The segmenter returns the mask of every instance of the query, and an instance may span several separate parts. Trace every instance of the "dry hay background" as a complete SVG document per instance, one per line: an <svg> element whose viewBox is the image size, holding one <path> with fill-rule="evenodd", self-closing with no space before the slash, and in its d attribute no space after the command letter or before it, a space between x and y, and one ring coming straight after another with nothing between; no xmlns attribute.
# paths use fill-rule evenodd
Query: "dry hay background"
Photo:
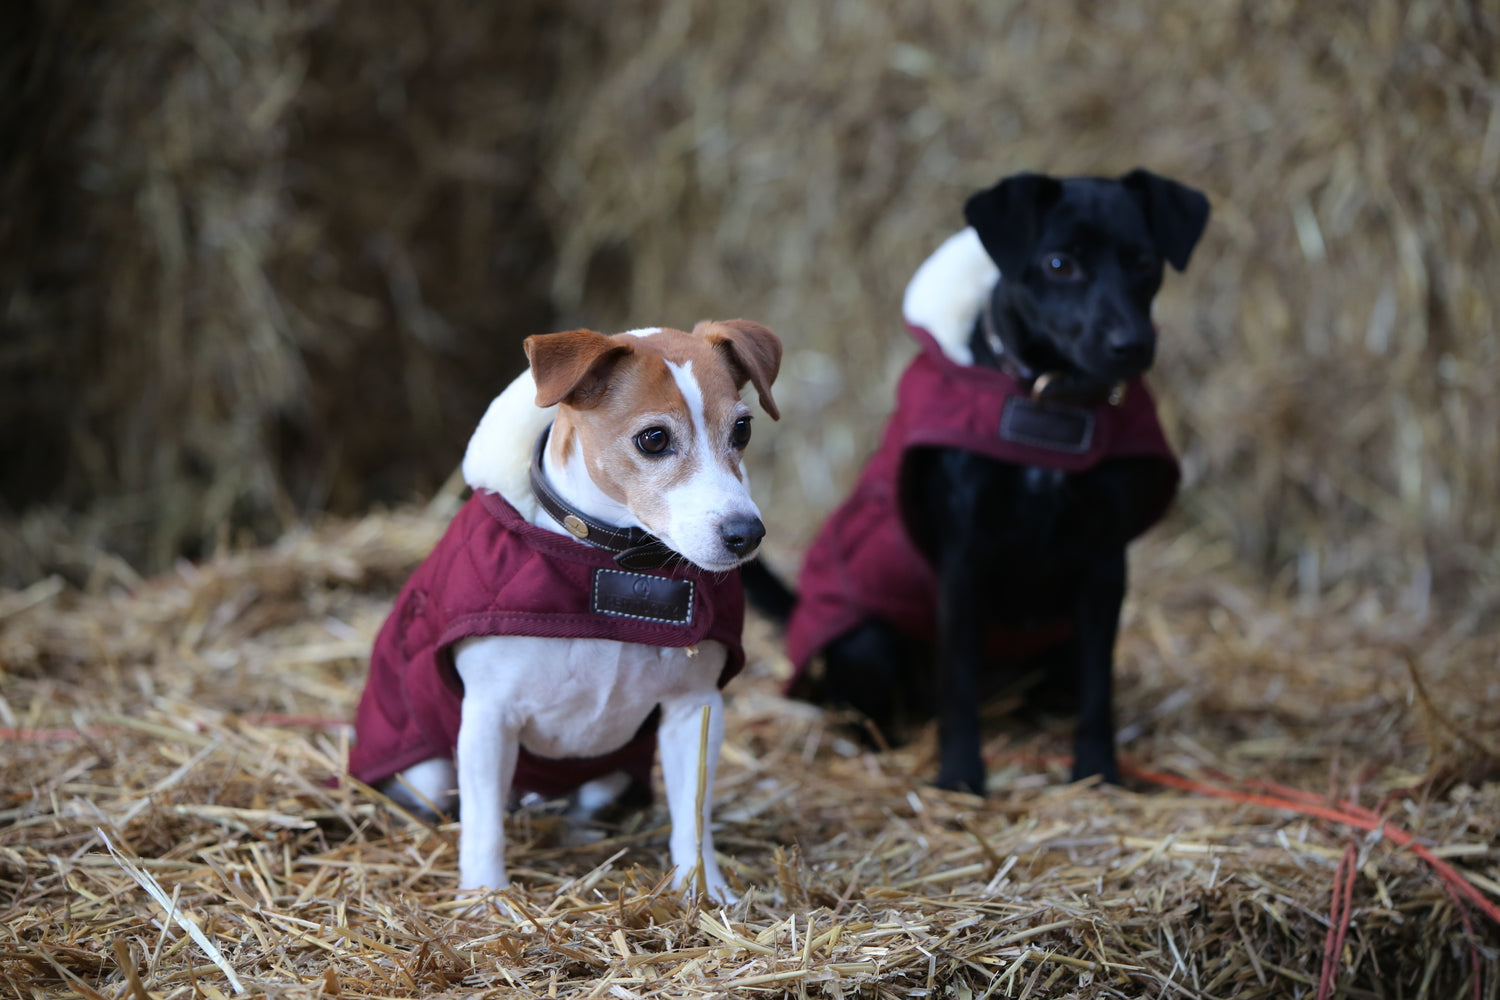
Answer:
<svg viewBox="0 0 1500 1000"><path fill-rule="evenodd" d="M349 512L434 491L451 471L483 406L516 370L518 337L547 327L549 236L532 200L545 108L531 93L549 74L546 4L391 3L374 10L356 4L129 0L105 5L40 0L7 5L0 49L0 128L5 129L4 218L0 222L0 285L5 301L0 370L0 498L15 516L3 537L0 574L12 583L55 570L82 580L102 549L150 572L247 537L269 540L321 509Z"/></svg>
<svg viewBox="0 0 1500 1000"><path fill-rule="evenodd" d="M1312 594L1356 577L1411 605L1462 595L1494 607L1500 534L1500 341L1494 336L1500 135L1497 11L1487 2L1051 3L564 3L314 3L132 0L103 7L40 1L7 5L0 115L8 157L0 233L0 495L9 511L0 571L13 586L58 570L81 582L101 548L148 572L235 541L240 530L267 541L308 514L428 496L448 476L485 402L520 364L522 336L583 323L605 329L742 314L768 322L788 341L781 427L763 421L755 471L776 523L777 561L787 568L874 441L895 375L911 352L898 323L899 292L918 261L958 224L962 197L1014 169L1110 173L1143 164L1206 189L1216 214L1187 275L1170 277L1161 307L1165 338L1156 379L1189 474L1179 518L1231 543L1253 571Z"/></svg>
<svg viewBox="0 0 1500 1000"><path fill-rule="evenodd" d="M296 528L309 515L425 496L446 479L486 399L519 364L518 339L542 329L757 317L787 339L781 424L759 423L754 473L786 569L870 447L906 356L895 315L905 277L957 220L961 197L1013 169L1110 173L1143 164L1208 190L1216 215L1188 274L1168 279L1157 387L1189 477L1176 517L1141 548L1121 648L1125 751L1142 766L1234 786L1265 779L1376 809L1415 834L1491 902L1500 897L1496 639L1500 348L1493 333L1500 123L1495 13L1482 3L979 4L420 3L129 1L102 7L58 1L8 5L0 57L5 213L0 218L0 501L0 699L0 982L20 996L235 996L230 980L128 872L157 879L253 995L675 995L1314 996L1327 963L1347 996L1500 996L1498 928L1409 850L1340 822L1136 782L1126 791L1064 785L1065 722L998 720L989 746L996 793L983 802L929 790L931 739L886 756L858 753L832 722L775 697L779 637L757 622L749 674L736 682L717 810L727 864L752 894L724 913L690 909L657 885L666 849L660 808L581 846L542 814L515 819L518 923L454 910L454 829L410 825L366 792L322 784L341 766L367 645L398 584L437 535L446 506ZM1348 937L1330 964L1322 954L1341 886L1353 886ZM1341 881L1338 863L1353 843L1359 876Z"/></svg>
<svg viewBox="0 0 1500 1000"><path fill-rule="evenodd" d="M1500 988L1500 783L1495 782L1498 643L1379 613L1373 598L1303 610L1238 580L1227 550L1148 541L1134 559L1146 583L1128 608L1121 647L1120 718L1128 761L1230 788L1271 780L1305 790L1314 803L1358 802L1416 835L1495 915L1449 893L1431 866L1395 839L1291 811L1133 781L1123 790L1066 785L1067 721L1014 716L991 729L992 795L984 800L932 790L933 737L883 756L859 751L836 722L775 694L786 667L774 628L752 620L747 673L732 685L715 812L723 861L744 897L732 907L695 909L661 884L667 818L660 804L580 842L560 819L535 810L511 817L514 918L456 909L456 826L409 823L370 791L326 783L342 767L367 648L396 587L441 531L451 507L344 523L92 596L46 583L4 596L0 621L0 993L29 998L246 996L900 997L1312 997L1327 965L1345 997L1494 997ZM1340 889L1349 892L1347 933L1330 964L1323 957ZM142 887L149 878L174 912L203 932L203 946ZM1347 853L1358 875L1339 876Z"/></svg>

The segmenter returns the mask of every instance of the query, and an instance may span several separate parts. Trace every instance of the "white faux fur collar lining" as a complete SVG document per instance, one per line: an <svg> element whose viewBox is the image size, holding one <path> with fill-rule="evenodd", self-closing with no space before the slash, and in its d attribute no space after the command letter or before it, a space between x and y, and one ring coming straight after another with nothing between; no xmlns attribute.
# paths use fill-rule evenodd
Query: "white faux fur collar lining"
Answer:
<svg viewBox="0 0 1500 1000"><path fill-rule="evenodd" d="M945 240L917 269L905 290L902 309L906 322L926 330L950 359L965 366L974 363L969 341L975 320L987 297L1000 278L1000 272L985 250L975 230L967 227Z"/></svg>
<svg viewBox="0 0 1500 1000"><path fill-rule="evenodd" d="M554 419L557 407L540 408L535 404L536 388L530 369L524 371L491 403L470 439L462 464L464 480L474 490L485 489L500 494L529 522L535 523L540 510L530 485L529 473L531 457L537 438Z"/></svg>

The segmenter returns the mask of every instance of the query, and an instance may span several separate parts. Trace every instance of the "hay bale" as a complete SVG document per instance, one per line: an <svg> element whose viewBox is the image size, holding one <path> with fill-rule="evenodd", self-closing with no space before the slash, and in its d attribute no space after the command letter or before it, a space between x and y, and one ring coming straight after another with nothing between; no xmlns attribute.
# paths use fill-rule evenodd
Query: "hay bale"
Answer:
<svg viewBox="0 0 1500 1000"><path fill-rule="evenodd" d="M223 524L274 532L306 512L411 496L441 483L485 399L520 362L513 337L577 323L609 328L739 314L764 320L786 336L785 422L762 437L755 460L781 564L789 568L872 444L909 351L896 318L900 290L917 262L958 223L962 197L1014 169L1112 173L1142 164L1203 187L1216 214L1189 273L1170 280L1160 305L1165 339L1156 380L1189 475L1177 523L1225 541L1275 584L1314 596L1347 579L1379 582L1388 606L1494 598L1500 535L1500 404L1488 388L1500 363L1492 298L1500 229L1495 13L1484 3L1289 2L1238 9L1192 3L897 6L872 2L710 5L668 0L630 6L395 4L374 13L330 0L310 8L258 3L226 17L187 0L162 0L91 12L33 4L6 58L22 71L1 126L24 142L4 181L22 210L0 233L0 265L15 276L3 315L15 347L0 355L4 426L4 495L13 510L51 499L98 513L94 525L61 524L146 566L212 547ZM57 566L26 548L5 562L41 573ZM44 515L29 533L63 544Z"/></svg>
<svg viewBox="0 0 1500 1000"><path fill-rule="evenodd" d="M531 86L546 75L547 52L529 45L548 15L537 5L480 6L456 2L384 5L378 16L353 5L254 3L227 10L191 0L154 0L95 7L23 3L19 30L3 43L13 88L1 119L17 143L4 178L7 202L22 207L0 234L0 266L6 274L6 351L0 355L0 498L31 529L7 538L5 572L12 581L76 567L64 548L72 534L148 570L211 551L240 532L271 539L318 510L351 511L431 493L447 478L483 405L520 364L518 339L546 325L546 236L529 208L539 128Z"/></svg>
<svg viewBox="0 0 1500 1000"><path fill-rule="evenodd" d="M915 266L960 220L965 195L1016 169L1113 174L1142 164L1206 189L1216 213L1188 274L1169 278L1159 309L1164 333L1156 381L1188 472L1179 520L1230 541L1251 566L1314 594L1352 576L1380 582L1394 601L1464 600L1466 583L1496 581L1500 491L1500 405L1488 389L1500 364L1493 299L1500 228L1495 190L1500 161L1495 12L1484 4L1292 3L1236 9L1194 3L1005 5L747 4L729 9L663 0L643 24L598 12L591 24L601 53L561 81L569 128L550 149L559 307L615 326L668 315L754 314L787 338L784 420L755 452L783 564L789 566L875 442L896 372L912 352L899 327L899 293ZM587 262L603 256L630 264L624 304L593 297Z"/></svg>

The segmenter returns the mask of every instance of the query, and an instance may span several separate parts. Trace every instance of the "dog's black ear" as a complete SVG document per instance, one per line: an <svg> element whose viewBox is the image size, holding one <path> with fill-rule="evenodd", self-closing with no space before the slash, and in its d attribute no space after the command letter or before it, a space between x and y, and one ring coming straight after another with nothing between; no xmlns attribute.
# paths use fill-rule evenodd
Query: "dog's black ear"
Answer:
<svg viewBox="0 0 1500 1000"><path fill-rule="evenodd" d="M1018 274L1035 248L1042 216L1061 196L1062 182L1049 176L1031 173L1021 173L1005 178L994 186L971 196L964 204L964 218L976 231L984 247L1003 274Z"/></svg>
<svg viewBox="0 0 1500 1000"><path fill-rule="evenodd" d="M715 347L726 352L729 365L734 372L736 388L742 388L747 380L756 390L761 407L774 419L779 420L779 411L769 388L778 374L782 356L782 345L779 339L770 329L753 321L737 319L724 321L702 321L694 326L695 335L706 336Z"/></svg>
<svg viewBox="0 0 1500 1000"><path fill-rule="evenodd" d="M609 373L620 359L631 352L631 346L591 330L580 329L559 333L529 336L523 343L537 389L536 405L546 407L565 401L579 409L586 409L599 401Z"/></svg>
<svg viewBox="0 0 1500 1000"><path fill-rule="evenodd" d="M1185 269L1192 251L1204 231L1210 210L1209 200L1201 192L1143 169L1136 169L1120 178L1122 185L1135 193L1140 200L1159 251L1179 272Z"/></svg>

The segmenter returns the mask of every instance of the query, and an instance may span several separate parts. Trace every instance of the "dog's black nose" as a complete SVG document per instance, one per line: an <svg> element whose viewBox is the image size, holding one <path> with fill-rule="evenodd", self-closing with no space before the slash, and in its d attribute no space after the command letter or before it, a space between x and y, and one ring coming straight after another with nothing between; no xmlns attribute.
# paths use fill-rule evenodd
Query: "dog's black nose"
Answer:
<svg viewBox="0 0 1500 1000"><path fill-rule="evenodd" d="M1108 333L1105 339L1105 345L1110 361L1118 364L1135 365L1149 360L1153 347L1148 340L1128 328L1116 328Z"/></svg>
<svg viewBox="0 0 1500 1000"><path fill-rule="evenodd" d="M720 533L726 548L736 556L745 556L755 551L765 534L764 525L760 518L751 516L732 516L721 522Z"/></svg>

